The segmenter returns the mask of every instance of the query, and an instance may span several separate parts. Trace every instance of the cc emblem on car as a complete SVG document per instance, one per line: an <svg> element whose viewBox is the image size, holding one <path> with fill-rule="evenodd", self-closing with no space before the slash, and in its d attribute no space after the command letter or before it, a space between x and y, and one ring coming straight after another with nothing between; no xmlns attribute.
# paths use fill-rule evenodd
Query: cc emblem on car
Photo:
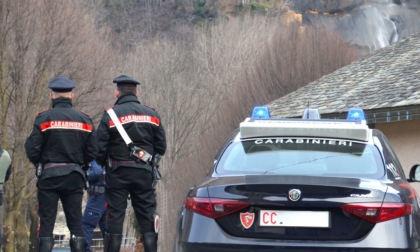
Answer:
<svg viewBox="0 0 420 252"><path fill-rule="evenodd" d="M290 189L288 195L290 200L293 201L298 201L301 197L301 191L298 189Z"/></svg>

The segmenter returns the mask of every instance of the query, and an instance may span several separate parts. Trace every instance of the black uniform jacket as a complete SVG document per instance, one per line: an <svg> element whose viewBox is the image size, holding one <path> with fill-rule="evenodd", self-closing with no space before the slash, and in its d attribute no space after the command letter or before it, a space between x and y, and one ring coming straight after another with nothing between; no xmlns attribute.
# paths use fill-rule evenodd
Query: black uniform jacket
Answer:
<svg viewBox="0 0 420 252"><path fill-rule="evenodd" d="M38 163L44 164L49 163L63 163L86 164L92 161L96 157L97 150L94 124L89 116L72 108L72 103L70 99L62 97L52 100L52 108L46 111L41 113L36 117L33 130L25 142L25 146L27 157L36 167Z"/></svg>
<svg viewBox="0 0 420 252"><path fill-rule="evenodd" d="M166 138L164 129L162 125L160 117L156 111L146 106L142 105L134 94L126 94L118 98L113 109L134 145L139 147L145 150L152 155L156 153L164 156L166 149ZM111 119L106 110L101 119L97 132L98 155L96 159L99 164L104 166L108 157L112 160L117 161L130 161L130 151Z"/></svg>

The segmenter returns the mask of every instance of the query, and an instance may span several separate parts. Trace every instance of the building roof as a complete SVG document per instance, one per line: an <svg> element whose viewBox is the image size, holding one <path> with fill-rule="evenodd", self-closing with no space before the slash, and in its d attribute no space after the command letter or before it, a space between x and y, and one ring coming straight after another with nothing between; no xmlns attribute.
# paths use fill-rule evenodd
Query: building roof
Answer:
<svg viewBox="0 0 420 252"><path fill-rule="evenodd" d="M402 39L392 45L377 50L371 54L315 81L299 89L268 104L272 117L300 117L307 106L319 109L322 117L335 118L341 118L351 107L357 107L365 110L368 118L368 123L387 121L420 119L420 33Z"/></svg>

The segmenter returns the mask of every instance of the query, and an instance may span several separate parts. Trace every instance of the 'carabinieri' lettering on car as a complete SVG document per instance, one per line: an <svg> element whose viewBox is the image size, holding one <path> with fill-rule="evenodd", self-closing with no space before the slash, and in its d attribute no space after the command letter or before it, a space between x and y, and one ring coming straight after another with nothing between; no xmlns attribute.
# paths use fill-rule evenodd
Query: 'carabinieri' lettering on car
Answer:
<svg viewBox="0 0 420 252"><path fill-rule="evenodd" d="M352 142L350 141L337 140L321 139L306 139L300 138L296 139L288 138L274 138L272 139L257 139L255 140L255 144L303 144L316 144L329 145L348 146L352 146Z"/></svg>

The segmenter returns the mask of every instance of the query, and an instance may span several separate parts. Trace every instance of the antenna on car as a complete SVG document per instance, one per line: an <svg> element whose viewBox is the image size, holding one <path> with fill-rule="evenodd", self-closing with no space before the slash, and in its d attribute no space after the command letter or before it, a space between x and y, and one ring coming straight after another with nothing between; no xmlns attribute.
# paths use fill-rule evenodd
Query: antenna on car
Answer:
<svg viewBox="0 0 420 252"><path fill-rule="evenodd" d="M310 102L308 100L307 105L307 106L306 110L309 111L310 106ZM306 113L306 119L309 119L309 113Z"/></svg>

